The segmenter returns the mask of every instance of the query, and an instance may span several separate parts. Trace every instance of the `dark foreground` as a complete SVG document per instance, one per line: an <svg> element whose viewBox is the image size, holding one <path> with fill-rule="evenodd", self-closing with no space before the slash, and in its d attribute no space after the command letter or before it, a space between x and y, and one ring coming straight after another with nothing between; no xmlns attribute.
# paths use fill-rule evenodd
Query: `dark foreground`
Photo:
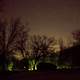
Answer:
<svg viewBox="0 0 80 80"><path fill-rule="evenodd" d="M73 71L69 71L71 72L67 71L68 72L60 71L56 72L58 71L37 71L25 72L21 71L19 72L1 72L0 75L0 80L80 80L80 72L78 71L79 72Z"/></svg>

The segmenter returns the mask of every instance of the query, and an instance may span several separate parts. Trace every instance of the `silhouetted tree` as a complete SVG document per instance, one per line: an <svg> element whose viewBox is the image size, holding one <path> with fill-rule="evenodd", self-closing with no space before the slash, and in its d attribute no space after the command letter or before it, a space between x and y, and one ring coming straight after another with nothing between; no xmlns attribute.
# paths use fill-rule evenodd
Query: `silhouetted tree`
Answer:
<svg viewBox="0 0 80 80"><path fill-rule="evenodd" d="M12 23L8 24L7 21L3 20L4 21L0 20L0 53L2 61L3 70L6 70L7 65L6 67L7 62L6 62L8 58L9 55L13 55L10 53L13 53L14 49L16 52L16 50L20 50L23 55L24 52L26 47L24 46L26 46L26 42L28 37L28 28L21 23L20 20L21 19L17 19Z"/></svg>
<svg viewBox="0 0 80 80"><path fill-rule="evenodd" d="M50 46L53 45L53 47L56 43L56 40L53 38L49 38L45 36L41 36L37 35L38 36L34 35L31 39L31 43L32 53L32 57L37 60L41 58L45 58L46 56L50 54L51 50L50 51Z"/></svg>
<svg viewBox="0 0 80 80"><path fill-rule="evenodd" d="M76 45L80 45L80 30L75 30L77 31L72 32L73 39L75 40L73 44Z"/></svg>
<svg viewBox="0 0 80 80"><path fill-rule="evenodd" d="M70 60L73 60L69 58L71 58L71 53L66 53L69 51L65 50L68 48L64 46L64 42L61 38L59 41L60 48L60 52L58 61L58 65L65 65L65 64L70 62Z"/></svg>
<svg viewBox="0 0 80 80"><path fill-rule="evenodd" d="M74 46L73 45L73 39L72 38L68 38L67 41L67 48Z"/></svg>
<svg viewBox="0 0 80 80"><path fill-rule="evenodd" d="M60 38L58 41L58 43L60 47L60 51L63 51L65 48L63 39Z"/></svg>

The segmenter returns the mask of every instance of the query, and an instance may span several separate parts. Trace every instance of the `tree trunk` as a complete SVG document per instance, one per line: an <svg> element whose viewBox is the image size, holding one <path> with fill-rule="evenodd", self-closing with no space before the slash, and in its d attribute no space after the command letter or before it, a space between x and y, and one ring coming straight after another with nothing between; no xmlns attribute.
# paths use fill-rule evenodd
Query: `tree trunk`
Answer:
<svg viewBox="0 0 80 80"><path fill-rule="evenodd" d="M5 53L2 53L1 58L2 67L2 71L6 71L7 69L7 61Z"/></svg>

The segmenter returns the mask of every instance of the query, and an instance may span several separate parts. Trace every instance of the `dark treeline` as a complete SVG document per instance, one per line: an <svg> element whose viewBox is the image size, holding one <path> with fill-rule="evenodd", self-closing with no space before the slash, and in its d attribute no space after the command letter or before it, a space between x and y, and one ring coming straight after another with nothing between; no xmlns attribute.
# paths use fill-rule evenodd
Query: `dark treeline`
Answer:
<svg viewBox="0 0 80 80"><path fill-rule="evenodd" d="M47 37L46 35L40 36L42 35L35 35L31 36L29 35L30 31L28 27L28 25L24 25L23 22L22 24L20 18L16 19L12 21L11 19L10 23L8 20L2 19L3 15L2 17L1 14L3 14L5 10L4 8L5 6L5 0L0 0L0 67L0 71L7 71L7 70L11 71L22 70L51 70L64 68L69 69L72 67L77 65L78 68L79 64L79 60L80 46L79 48L80 42L80 30L76 31L73 31L72 35L73 39L73 41L70 41L70 39L68 39L69 43L67 48L66 46L65 48L64 41L62 38L58 40L56 40L54 36L52 37ZM55 50L56 50L54 46L56 45L57 43L59 46L60 51L55 52ZM70 47L71 43L73 47Z"/></svg>
<svg viewBox="0 0 80 80"><path fill-rule="evenodd" d="M46 69L47 67L46 65L49 65L52 64L54 66L55 69L58 69L58 68L71 68L74 63L74 65L78 65L80 63L78 62L79 60L78 60L79 58L78 50L80 54L79 48L80 49L80 47L76 47L80 45L80 31L78 30L78 31L75 31L72 34L73 35L73 42L72 43L73 44L73 47L71 47L70 48L68 47L67 49L64 45L64 42L63 39L56 40L55 37L48 37L44 35L42 37L41 35L33 35L33 36L30 36L29 33L30 32L29 28L27 27L28 25L24 25L21 22L19 18L13 21L10 22L8 22L6 20L0 20L0 70L4 71L3 70L37 70L37 66L40 66L41 65L41 69L42 69L42 65L43 65L43 69ZM58 42L59 48L60 48L60 51L57 52L55 52L55 47L54 47ZM77 59L77 57L74 57L74 56L77 56L78 55L78 59ZM76 61L73 60L73 58L72 57L74 57L74 58ZM50 68L50 66L48 66L48 68ZM74 49L73 47L75 47ZM77 64L76 62L78 62ZM44 68L44 67L46 67L46 68ZM72 62L72 61L74 61ZM45 66L44 65L45 64ZM56 68L55 67L56 66ZM44 63L44 64L43 63ZM76 63L76 64L75 64ZM40 69L40 68L39 69Z"/></svg>

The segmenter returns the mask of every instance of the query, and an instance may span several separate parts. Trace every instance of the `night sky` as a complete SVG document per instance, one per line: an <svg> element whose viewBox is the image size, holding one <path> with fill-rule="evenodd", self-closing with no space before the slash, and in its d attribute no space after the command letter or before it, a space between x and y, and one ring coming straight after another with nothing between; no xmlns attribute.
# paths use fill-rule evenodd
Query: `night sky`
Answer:
<svg viewBox="0 0 80 80"><path fill-rule="evenodd" d="M5 14L8 18L12 17L16 18L17 17L21 17L24 23L25 22L29 22L28 28L29 26L31 30L30 33L33 34L40 34L50 36L60 37L64 38L69 36L70 34L71 36L71 32L77 29L80 29L80 0L5 0L6 5L5 6Z"/></svg>

